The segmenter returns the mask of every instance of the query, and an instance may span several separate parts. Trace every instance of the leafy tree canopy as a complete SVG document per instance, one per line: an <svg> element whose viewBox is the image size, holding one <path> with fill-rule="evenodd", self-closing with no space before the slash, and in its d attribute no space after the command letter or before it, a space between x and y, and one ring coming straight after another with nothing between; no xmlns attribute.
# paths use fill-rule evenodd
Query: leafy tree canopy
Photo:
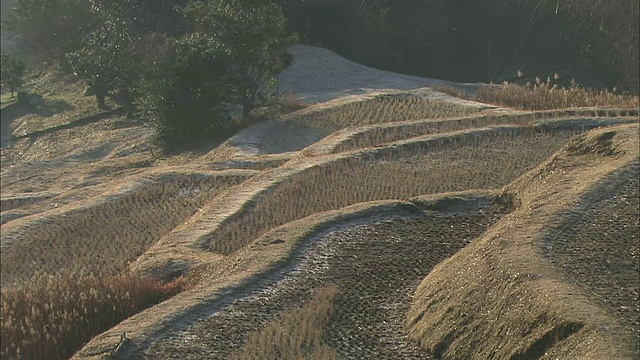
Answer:
<svg viewBox="0 0 640 360"><path fill-rule="evenodd" d="M77 50L83 37L94 25L95 19L91 14L91 10L89 2L85 0L17 0L8 19L4 25L10 32L19 36L18 44L22 52L46 62L50 62L64 68L65 62L65 55L69 52Z"/></svg>
<svg viewBox="0 0 640 360"><path fill-rule="evenodd" d="M104 99L108 91L116 89L128 91L136 81L136 65L133 53L137 39L133 29L133 25L125 16L127 9L117 2L103 2L99 0L91 0L91 16L96 19L94 27L83 37L78 50L66 53L66 60L75 74L93 89L100 107L105 107Z"/></svg>
<svg viewBox="0 0 640 360"><path fill-rule="evenodd" d="M290 65L291 57L287 50L298 39L287 31L286 19L280 7L268 1L252 0L218 0L205 2L196 0L183 8L183 13L190 27L190 34L207 37L210 45L217 55L225 58L229 67L226 72L227 91L231 93L231 100L242 105L244 116L248 115L251 110L264 102L266 89L275 81L276 75Z"/></svg>
<svg viewBox="0 0 640 360"><path fill-rule="evenodd" d="M0 62L1 72L1 81L2 87L8 87L11 93L12 98L14 96L14 92L18 87L22 86L24 74L25 74L25 64L23 60L19 58L14 57L7 54L2 54Z"/></svg>
<svg viewBox="0 0 640 360"><path fill-rule="evenodd" d="M168 40L162 53L165 58L158 58L152 76L144 76L142 105L158 132L158 140L167 149L200 137L207 137L229 126L234 106L240 106L245 117L252 109L264 103L269 86L280 72L290 65L291 59L288 50L296 38L287 31L285 16L279 7L267 1L247 0L215 0L211 1L194 1L181 8L185 33L180 38Z"/></svg>

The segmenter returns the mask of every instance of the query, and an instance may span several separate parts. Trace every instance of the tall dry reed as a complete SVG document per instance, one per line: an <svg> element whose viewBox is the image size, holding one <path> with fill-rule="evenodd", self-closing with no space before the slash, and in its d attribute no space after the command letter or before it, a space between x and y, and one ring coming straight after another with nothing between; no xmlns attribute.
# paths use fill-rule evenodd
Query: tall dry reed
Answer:
<svg viewBox="0 0 640 360"><path fill-rule="evenodd" d="M78 273L66 273L54 276L40 274L29 284L23 287L3 288L1 292L1 359L48 359L68 359L94 336L109 329L121 321L184 290L185 281L181 278L167 284L160 284L154 280L133 275L102 276Z"/></svg>
<svg viewBox="0 0 640 360"><path fill-rule="evenodd" d="M559 79L556 74L555 79L548 78L544 81L537 77L535 83L527 83L523 85L505 82L501 85L488 85L480 88L474 98L451 88L440 88L436 90L455 96L476 101L525 110L543 110L586 107L604 107L639 108L639 96L617 94L615 90L598 90L580 87L573 81L571 87L562 87L552 82Z"/></svg>

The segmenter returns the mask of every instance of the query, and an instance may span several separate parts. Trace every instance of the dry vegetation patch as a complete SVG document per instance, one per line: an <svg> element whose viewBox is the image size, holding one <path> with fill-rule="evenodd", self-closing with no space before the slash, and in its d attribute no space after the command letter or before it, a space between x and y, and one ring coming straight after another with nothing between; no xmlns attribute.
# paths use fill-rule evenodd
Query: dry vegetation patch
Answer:
<svg viewBox="0 0 640 360"><path fill-rule="evenodd" d="M152 165L152 158L148 142L150 131L142 125L117 116L95 123L48 133L41 136L16 140L9 147L3 147L1 156L2 170L1 184L3 194L33 192L54 191L59 192L112 180L132 170L143 168Z"/></svg>
<svg viewBox="0 0 640 360"><path fill-rule="evenodd" d="M518 209L505 217L480 238L437 267L428 275L415 293L415 300L406 318L411 338L436 357L473 358L493 357L519 359L547 356L566 358L633 358L633 341L621 332L618 320L592 295L567 281L562 270L551 265L541 257L549 239L556 239L557 232L549 230L553 224L562 223L564 211L617 170L638 161L637 125L596 131L580 137L577 141L591 141L592 149L598 149L604 135L613 131L614 136L604 136L612 152L591 151L575 152L570 144L542 165L506 187L506 192L514 195ZM628 218L629 226L637 220Z"/></svg>
<svg viewBox="0 0 640 360"><path fill-rule="evenodd" d="M571 119L572 127L585 129L600 126L612 125L623 122L636 122L638 117L638 109L614 109L610 110L602 109L585 108L579 109L529 112L520 112L504 110L499 111L493 110L484 112L480 115L439 119L425 119L349 128L334 133L330 136L304 150L302 154L306 156L314 156L331 153L338 153L366 147L377 146L414 137L480 127L504 125L535 125L541 122L556 122L566 119Z"/></svg>
<svg viewBox="0 0 640 360"><path fill-rule="evenodd" d="M549 78L545 81L538 78L534 84L529 83L522 85L506 82L501 85L480 86L475 96L469 96L465 93L449 87L439 87L437 90L460 98L519 109L536 110L588 107L611 108L626 108L637 109L640 105L638 96L618 94L613 90L597 90L579 87L574 84L568 88L559 86L553 83L556 79Z"/></svg>
<svg viewBox="0 0 640 360"><path fill-rule="evenodd" d="M44 71L40 73L33 73L26 83L25 89L29 94L28 99L29 103L28 107L13 108L6 112L3 108L3 123L9 119L8 129L16 136L28 134L71 123L75 120L104 112L98 108L95 97L83 96L87 87L73 77L60 75L52 71ZM108 97L106 102L109 107L116 108L117 104Z"/></svg>
<svg viewBox="0 0 640 360"><path fill-rule="evenodd" d="M620 163L634 152L628 145L631 130L597 131L573 140L540 171L532 170L577 135L594 127L638 121L638 98L557 89L542 84L529 88L507 89L497 96L518 106L523 95L535 104L526 109L551 108L569 105L618 107L530 111L494 108L470 102L451 102L423 90L360 97L307 107L276 121L255 124L266 131L241 133L215 149L156 159L148 142L150 131L141 124L117 116L94 123L68 127L70 117L93 114L83 102L50 100L56 95L48 92L34 108L38 111L2 127L30 135L2 149L2 216L3 356L6 325L15 340L39 327L50 340L43 318L65 319L68 329L84 329L71 323L82 320L87 333L95 334L154 302L177 293L185 283L162 285L125 274L128 269L170 279L188 271L197 288L128 320L100 337L77 357L107 356L123 331L132 334L121 354L149 357L204 358L218 357L271 358L418 358L426 356L533 358L548 350L561 355L602 354L600 346L621 332L601 333L598 327L618 315L628 336L637 326L637 291L630 287L608 296L599 285L610 273L594 273L595 282L579 282L584 271L604 269L606 261L566 242L559 261L572 267L565 273L538 265L539 249L530 246L546 224L541 221L559 213L548 198L561 197L573 180L554 178L559 172L579 170L586 180L575 187L574 196L598 180L605 162ZM497 198L493 206L441 208L448 201L416 200L409 202L391 200L474 189L497 189L516 180L507 192L521 208L492 227L513 205ZM354 225L354 213L363 218L369 206L390 216L423 210L424 218L387 221L332 232L337 222ZM566 280L576 275L575 283L609 301L609 311L594 305L579 290L578 305L570 305ZM101 276L32 278L43 271L49 274L75 269L93 272ZM605 241L574 229L564 235L572 239L583 236L603 254ZM67 300L59 317L42 299L55 293ZM4 312L22 305L36 309L19 316L30 324L21 326ZM634 207L620 200L605 211L629 218ZM115 317L109 308L130 299L147 305L132 305ZM594 212L595 223L609 231L615 219ZM416 292L417 285L441 260L445 260ZM555 344L582 344L593 344L575 351ZM332 131L337 132L301 152L297 151ZM452 255L475 239L461 259ZM633 199L633 184L618 198ZM487 349L474 354L473 344L488 343ZM514 233L517 249L509 248L506 239ZM112 288L133 289L104 297ZM290 111L303 105L294 102L282 106ZM633 269L621 278L637 279ZM409 311L409 337L403 321ZM75 292L70 290L73 280L82 286ZM108 317L114 322L104 326L101 316ZM586 269L592 260L603 266ZM582 316L589 310L598 321ZM10 353L20 347L12 339ZM37 303L19 302L29 296Z"/></svg>
<svg viewBox="0 0 640 360"><path fill-rule="evenodd" d="M3 253L2 270L2 285L26 281L37 272L54 273L63 269L72 270L80 269L100 273L116 273L124 270L152 244L192 215L219 192L241 182L253 173L233 170L225 172L192 172L185 174L168 172L150 176L136 176L96 198L91 198L57 209L11 221L3 226L2 249ZM23 259L31 259L26 264Z"/></svg>
<svg viewBox="0 0 640 360"><path fill-rule="evenodd" d="M323 342L340 358L421 358L425 353L409 342L404 329L404 315L410 305L411 295L423 274L428 273L433 266L472 240L498 219L509 208L493 202L490 194L467 193L428 197L415 201L422 207L429 210L423 213L416 207L409 218L396 218L400 213L388 212L358 223L342 223L340 229L331 229L327 232L314 231L317 235L308 239L279 275L263 277L264 281L242 288L237 297L225 302L216 302L215 310L180 331L167 332L165 337L157 339L147 352L147 358L224 358L244 348L255 349L259 339L247 334L247 330L258 328L257 332L263 336L271 333L272 325L294 313L300 315L278 330L285 345L283 351L294 352L298 347L301 329L312 328L313 312L304 305L314 293L328 284L335 284L339 292L332 304L332 316L328 319ZM270 233L270 239L265 238L255 243L254 253L264 247L281 246L274 239L289 242L288 225ZM300 222L310 228L314 222L308 219ZM243 263L249 250L243 253Z"/></svg>
<svg viewBox="0 0 640 360"><path fill-rule="evenodd" d="M13 194L9 196L3 197L0 200L0 211L3 212L26 206L54 197L57 194L48 192L44 192L40 193L35 193ZM3 218L3 224L4 222L4 216Z"/></svg>
<svg viewBox="0 0 640 360"><path fill-rule="evenodd" d="M329 131L334 131L351 126L361 126L417 119L454 117L478 113L482 108L478 105L474 106L458 104L454 102L431 98L424 94L415 94L408 92L382 94L371 97L361 97L356 100L347 102L338 102L333 106L324 105L319 107L312 107L292 114L286 118L287 121L301 123L312 127Z"/></svg>
<svg viewBox="0 0 640 360"><path fill-rule="evenodd" d="M236 360L247 359L271 359L275 360L287 358L304 359L325 359L330 360L338 358L336 351L326 344L326 329L332 315L335 298L339 291L336 286L329 285L318 290L312 300L299 309L293 309L283 315L281 319L269 323L262 329L250 334L245 346L231 357Z"/></svg>
<svg viewBox="0 0 640 360"><path fill-rule="evenodd" d="M105 276L77 273L67 273L54 276L42 273L34 277L32 283L21 287L2 287L1 352L2 358L13 359L68 359L94 336L112 327L122 320L138 312L170 297L183 290L183 280L177 280L168 284L160 284L151 279L131 275Z"/></svg>
<svg viewBox="0 0 640 360"><path fill-rule="evenodd" d="M255 242L255 246L246 247L231 256L223 257L193 270L189 278L196 279L198 285L192 290L181 294L143 313L130 318L111 330L102 334L75 356L79 358L98 358L115 344L123 331L128 333L132 341L124 349L123 356L141 356L149 346L159 346L166 345L177 346L179 356L184 356L199 346L211 346L211 343L184 341L173 343L164 337L169 336L180 336L187 327L210 316L223 306L258 286L267 285L284 271L290 270L301 252L311 243L330 231L365 220L411 215L415 215L417 208L409 203L396 201L388 201L354 205L353 207L325 213L315 214L309 218L290 223L269 232ZM227 332L225 339L239 346L244 341L235 341L239 335L242 338L257 328L253 326L246 331L239 332L235 330ZM228 354L231 348L225 342L217 344ZM227 324L235 329L241 325L231 322ZM296 295L295 301L304 300ZM482 199L488 194L480 194ZM207 354L212 354L210 348Z"/></svg>
<svg viewBox="0 0 640 360"><path fill-rule="evenodd" d="M640 163L636 162L617 171L606 178L588 193L581 197L578 202L564 212L549 229L549 236L543 239L545 257L551 261L567 278L570 282L581 287L598 303L608 310L617 320L636 355L640 355L640 196ZM594 152L600 152L595 147Z"/></svg>
<svg viewBox="0 0 640 360"><path fill-rule="evenodd" d="M420 141L409 141L401 145L367 150L324 160L311 167L302 162L306 166L271 185L269 191L262 193L225 219L218 229L206 238L209 250L228 255L246 245L270 229L288 222L308 216L314 213L335 209L362 202L389 199L402 199L427 194L474 189L493 189L503 186L541 162L562 146L576 131L541 132L514 127L501 130L487 130L483 133L465 132L454 135L430 138Z"/></svg>

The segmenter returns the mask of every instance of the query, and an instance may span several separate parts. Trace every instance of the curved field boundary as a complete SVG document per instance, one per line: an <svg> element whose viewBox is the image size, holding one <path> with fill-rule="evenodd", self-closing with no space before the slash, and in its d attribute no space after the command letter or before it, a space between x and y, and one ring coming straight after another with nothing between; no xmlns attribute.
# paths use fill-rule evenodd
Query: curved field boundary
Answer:
<svg viewBox="0 0 640 360"><path fill-rule="evenodd" d="M342 209L315 214L307 218L292 222L271 230L258 239L249 247L198 270L207 281L203 283L196 289L178 295L124 321L110 330L96 337L80 351L74 355L74 359L100 359L105 357L119 341L121 334L125 331L129 340L118 355L127 358L141 356L152 344L168 334L184 329L200 319L210 316L234 300L246 296L256 288L272 282L295 267L299 255L311 244L323 238L326 234L355 225L383 219L387 219L420 216L422 209L445 212L456 212L472 210L489 206L494 200L494 193L490 191L471 191L420 197L409 201L381 201L359 204Z"/></svg>
<svg viewBox="0 0 640 360"><path fill-rule="evenodd" d="M48 192L41 192L39 193L33 193L11 194L7 196L0 198L0 211L4 212L25 206L31 205L44 200L49 199L58 195L58 193ZM3 221L4 224L4 218Z"/></svg>
<svg viewBox="0 0 640 360"><path fill-rule="evenodd" d="M244 170L184 172L169 170L136 176L132 179L119 180L117 187L99 196L41 213L14 220L3 225L2 240L3 261L1 265L3 286L18 281L25 281L39 271L56 272L63 269L93 271L104 270L121 271L155 241L189 217L219 192L250 177L255 171Z"/></svg>
<svg viewBox="0 0 640 360"><path fill-rule="evenodd" d="M555 110L527 112L513 112L501 113L500 109L494 109L485 114L478 116L452 117L447 119L435 119L413 120L365 126L351 127L337 132L303 150L301 155L308 156L316 156L344 152L359 148L375 146L416 136L434 133L440 133L474 127L481 127L495 125L527 125L537 122L560 118L578 118L582 119L609 118L630 118L625 121L638 120L638 109L607 109L584 108L580 109Z"/></svg>
<svg viewBox="0 0 640 360"><path fill-rule="evenodd" d="M108 332L100 336L75 356L82 357L98 356L111 349L123 330L131 333L131 353L125 353L132 354L145 348L153 341L148 334L161 334L177 326L185 326L188 321L181 323L185 316L195 319L200 311L207 308L203 303L214 304L217 300L211 300L212 294L216 291L219 301L221 294L220 289L242 283L247 277L238 276L238 272L249 271L259 271L255 269L286 263L288 258L274 255L284 247L288 248L291 244L285 239L281 241L287 234L280 228L274 228L261 238L270 236L270 240L263 242L259 241L250 246L245 246L238 251L228 256L217 258L220 260L193 270L208 273L202 277L210 280L210 275L222 280L224 284L201 283L201 289L182 294L144 313L135 316ZM253 196L255 191L263 191L264 185L286 180L295 171L282 175L283 170L289 171L296 170L291 163L277 169L267 171L249 180L242 186L231 189L217 197L214 202L237 199L239 194L246 197L238 201L240 208L252 199L257 200L260 196ZM183 228L184 233L180 240L184 241L183 245L192 250L197 250L199 246L194 246L193 237L189 240L188 225ZM207 232L218 227L221 223L209 223L205 221L200 224L201 235L207 236ZM223 221L230 213L208 213L199 220L215 220L216 216ZM316 162L323 159L308 159L299 165L302 169L310 168L323 162ZM167 255L171 250L176 250L181 244L171 244L166 241ZM303 224L305 220L299 220L284 226L291 226ZM521 179L542 176L534 171L532 175L525 175ZM153 267L153 255L147 259L149 269ZM323 158L341 159L345 157L343 153L341 156L328 156ZM266 249L275 251L265 251L265 247L256 248L258 243L267 244ZM309 164L311 160L317 161L313 164ZM523 180L516 180L517 185ZM214 287L206 290L209 285ZM199 310L193 310L196 306ZM570 325L567 329L572 330Z"/></svg>
<svg viewBox="0 0 640 360"><path fill-rule="evenodd" d="M399 359L424 358L423 351L409 342L404 326L404 317L411 304L410 298L420 280L439 262L449 257L470 241L479 236L510 209L487 198L467 202L452 200L444 214L434 208L417 216L358 224L330 233L315 241L293 259L294 267L265 286L252 287L247 295L223 307L212 316L204 317L183 330L167 332L147 350L145 359L182 357L192 360L204 358L229 358L247 342L246 334L261 328L268 319L278 319L284 310L301 308L310 294L323 285L335 284L341 295L331 306L335 312L324 328L315 329L326 334L326 344L346 359ZM284 330L290 333L280 334L285 343L291 344L300 332L311 325L300 322ZM291 346L283 345L286 350L291 355ZM254 247L272 246L264 243Z"/></svg>
<svg viewBox="0 0 640 360"><path fill-rule="evenodd" d="M489 358L518 359L538 358L544 355L553 358L626 358L630 356L621 340L616 320L584 291L568 282L562 273L542 257L543 250L549 227L584 194L588 193L611 174L639 160L638 125L629 125L620 127L595 130L572 141L549 160L504 188L504 192L513 196L518 206L516 210L499 221L491 230L433 270L422 282L415 294L414 303L407 317L407 324L411 337L435 357L481 359Z"/></svg>
<svg viewBox="0 0 640 360"><path fill-rule="evenodd" d="M416 95L402 93L398 94L384 94L344 104L334 107L322 108L295 114L287 117L287 121L301 124L328 131L334 131L351 126L362 126L423 118L427 117L438 118L469 115L490 107L486 105L468 106L455 102L432 98L428 95Z"/></svg>
<svg viewBox="0 0 640 360"><path fill-rule="evenodd" d="M373 184L366 196L359 192L352 192L347 188L348 184L342 184L345 188L329 188L338 185L329 180L343 172L349 172L361 166L381 161L387 161L409 157L418 154L424 155L428 152L480 144L489 141L511 141L522 136L531 136L537 133L536 129L513 126L466 130L412 139L390 144L380 148L374 148L333 156L287 164L285 173L280 174L281 178L262 188L245 201L241 201L241 205L235 213L226 214L217 227L211 227L208 235L199 238L200 246L214 252L227 255L237 250L273 227L310 215L315 212L339 208L361 202L397 198L398 194L397 186L407 186L403 184L391 185ZM423 188L416 188L416 193L403 194L402 197L424 195ZM373 182L385 179L367 179ZM308 184L323 184L314 187ZM272 215L278 211L278 218Z"/></svg>
<svg viewBox="0 0 640 360"><path fill-rule="evenodd" d="M530 234L522 231L521 219L534 219L533 229L543 228L536 220L540 214L551 219L555 213L548 208L560 206L553 201L543 204L536 204L562 195L562 191L580 192L590 184L566 181L559 171L550 177L551 169L558 170L559 156L555 156L544 165L520 178L506 188L505 194L515 194L519 209L501 221L500 225L466 247L476 249L473 256L461 257L457 255L441 264L429 275L416 294L416 303L409 319L412 337L426 348L431 350L423 337L427 335L442 337L436 343L439 354L447 354L448 349L462 349L470 357L485 349L457 347L454 328L461 329L468 336L482 336L476 340L466 338L459 341L485 344L487 340L507 341L503 331L511 331L509 327L487 320L483 316L491 314L491 319L503 320L500 311L492 312L493 308L517 310L502 303L513 301L541 302L542 307L534 309L540 315L528 318L505 322L511 326L530 327L514 334L523 334L523 341L498 344L494 347L487 346L485 351L497 351L504 355L511 354L513 359L535 355L537 349L555 339L579 340L586 344L590 339L592 345L574 350L571 356L583 351L602 355L602 346L615 339L615 334L604 336L595 330L599 326L572 319L577 310L565 304L569 300L575 305L575 296L563 297L561 289L567 285L557 282L547 283L555 273L547 268L522 272L522 268L530 265L531 252L528 245L531 241ZM218 306L245 294L262 279L268 278L267 273L256 275L260 270L285 265L289 260L297 257L282 254L292 254L292 232L303 234L318 230L317 222L307 220L341 213L332 211L285 225L270 231L253 244L202 270L203 278L220 280L201 284L201 288L180 295L143 313L136 315L95 339L77 354L75 358L99 358L116 345L121 334L126 331L131 341L126 343L122 354L126 356L138 356L164 334L184 328L194 321L216 311ZM415 329L424 321L438 321L436 317L452 313L452 318L462 322L458 328L453 324L442 324L446 331L435 331L436 325L420 327L428 331L420 333ZM627 132L626 154L616 162L623 163L637 155L637 140L633 143L637 127L631 127L632 131ZM432 301L431 306L444 307L442 312L430 308L428 317L420 301L431 298L420 292L445 286L442 290L435 291L433 296L444 297L442 302ZM574 178L583 179L586 174L589 183L596 182L607 164L599 167L582 167ZM493 252L480 251L488 242L494 246L511 244L517 256L506 256L504 250ZM598 309L586 304L581 308L587 310L592 321L607 320ZM531 289L522 291L522 284L528 281L544 281ZM559 302L563 303L562 311L549 314L548 307ZM459 262L465 268L443 271L452 261ZM459 297L451 296L453 291L464 291L467 300L460 304ZM474 326L468 322L470 315L480 316L479 323ZM432 282L432 277L447 275L447 280ZM501 276L499 280L489 281L487 273ZM376 202L383 207L403 202ZM512 297L492 299L501 296L507 290ZM468 313L473 305L483 307L472 313ZM361 209L366 204L358 204L349 209ZM539 186L540 179L548 181L547 185ZM478 293L490 298L477 300ZM481 266L487 271L478 273L476 268ZM507 242L503 237L517 237ZM559 320L554 317L560 313L564 317ZM484 358L488 354L480 353L478 358ZM461 284L460 289L450 284ZM461 317L456 311L465 311ZM421 203L422 208L430 206ZM486 289L493 290L487 294Z"/></svg>
<svg viewBox="0 0 640 360"><path fill-rule="evenodd" d="M559 213L541 241L544 251L544 258L556 266L570 283L577 285L586 292L594 303L601 304L618 323L625 337L621 343L629 343L629 352L636 352L630 358L640 358L640 305L638 296L640 289L640 159L634 163L624 166L605 177L595 187L579 197L569 208ZM602 154L614 154L616 149L609 149L605 146L594 147L592 151Z"/></svg>
<svg viewBox="0 0 640 360"><path fill-rule="evenodd" d="M378 148L360 150L349 153L294 160L279 168L262 172L243 183L222 193L186 222L156 243L134 264L133 268L160 277L170 277L178 270L186 271L192 265L201 263L200 254L207 253L227 255L237 251L271 229L289 222L309 216L316 212L326 211L366 201L403 198L432 193L461 190L466 188L449 189L440 187L435 183L430 191L422 188L433 185L423 181L414 191L400 194L396 188L407 186L403 184L369 182L373 187L367 196L360 192L351 193L348 188L333 188L330 183L324 183L335 176L367 164L396 159L428 152L480 144L487 141L512 141L514 137L534 135L539 131L517 126L505 126L492 128L469 130L412 139ZM562 138L567 139L576 132L562 131ZM552 153L553 147L544 151L552 151L547 155L538 151L541 161ZM500 187L506 183L496 183L486 188ZM309 184L321 184L311 188ZM390 173L387 179L394 180Z"/></svg>
<svg viewBox="0 0 640 360"><path fill-rule="evenodd" d="M353 125L394 122L426 118L439 118L475 114L495 106L464 100L463 100L425 88L412 91L397 91L389 90L382 93L346 97L320 104L316 104L287 115L280 119L257 123L241 131L201 158L205 161L234 161L238 157L250 155L280 154L284 152L294 153L303 149L325 137L334 131Z"/></svg>
<svg viewBox="0 0 640 360"><path fill-rule="evenodd" d="M374 93L363 95L348 96L314 105L304 108L286 116L284 120L291 122L296 122L322 129L334 131L351 126L361 126L369 124L376 124L428 117L438 118L445 117L460 116L467 114L477 113L483 110L496 108L498 106L457 98L434 90L430 88L419 88L414 90L381 90Z"/></svg>
<svg viewBox="0 0 640 360"><path fill-rule="evenodd" d="M213 167L218 170L235 169L259 170L259 171L276 168L291 160L298 152L288 152L274 155L262 155L258 157L236 158L230 160L214 162Z"/></svg>

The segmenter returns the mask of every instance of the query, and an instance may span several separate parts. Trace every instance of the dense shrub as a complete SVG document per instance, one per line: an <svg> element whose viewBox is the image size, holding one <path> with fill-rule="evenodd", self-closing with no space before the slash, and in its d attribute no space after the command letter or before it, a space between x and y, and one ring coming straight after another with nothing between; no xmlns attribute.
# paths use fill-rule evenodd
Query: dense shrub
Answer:
<svg viewBox="0 0 640 360"><path fill-rule="evenodd" d="M25 74L25 65L24 61L20 58L15 57L8 54L2 54L0 59L1 77L1 84L3 88L9 88L12 98L14 95L14 91L18 89L23 84L23 78Z"/></svg>
<svg viewBox="0 0 640 360"><path fill-rule="evenodd" d="M266 91L278 73L290 65L291 59L288 49L296 37L287 32L285 19L281 9L273 3L253 0L218 0L209 2L193 1L183 8L185 34L177 39L168 39L163 47L162 58L156 60L151 70L147 72L142 88L143 97L141 103L147 117L155 128L159 145L168 150L223 132L232 124L234 110L239 109L245 119L254 108L266 102Z"/></svg>

